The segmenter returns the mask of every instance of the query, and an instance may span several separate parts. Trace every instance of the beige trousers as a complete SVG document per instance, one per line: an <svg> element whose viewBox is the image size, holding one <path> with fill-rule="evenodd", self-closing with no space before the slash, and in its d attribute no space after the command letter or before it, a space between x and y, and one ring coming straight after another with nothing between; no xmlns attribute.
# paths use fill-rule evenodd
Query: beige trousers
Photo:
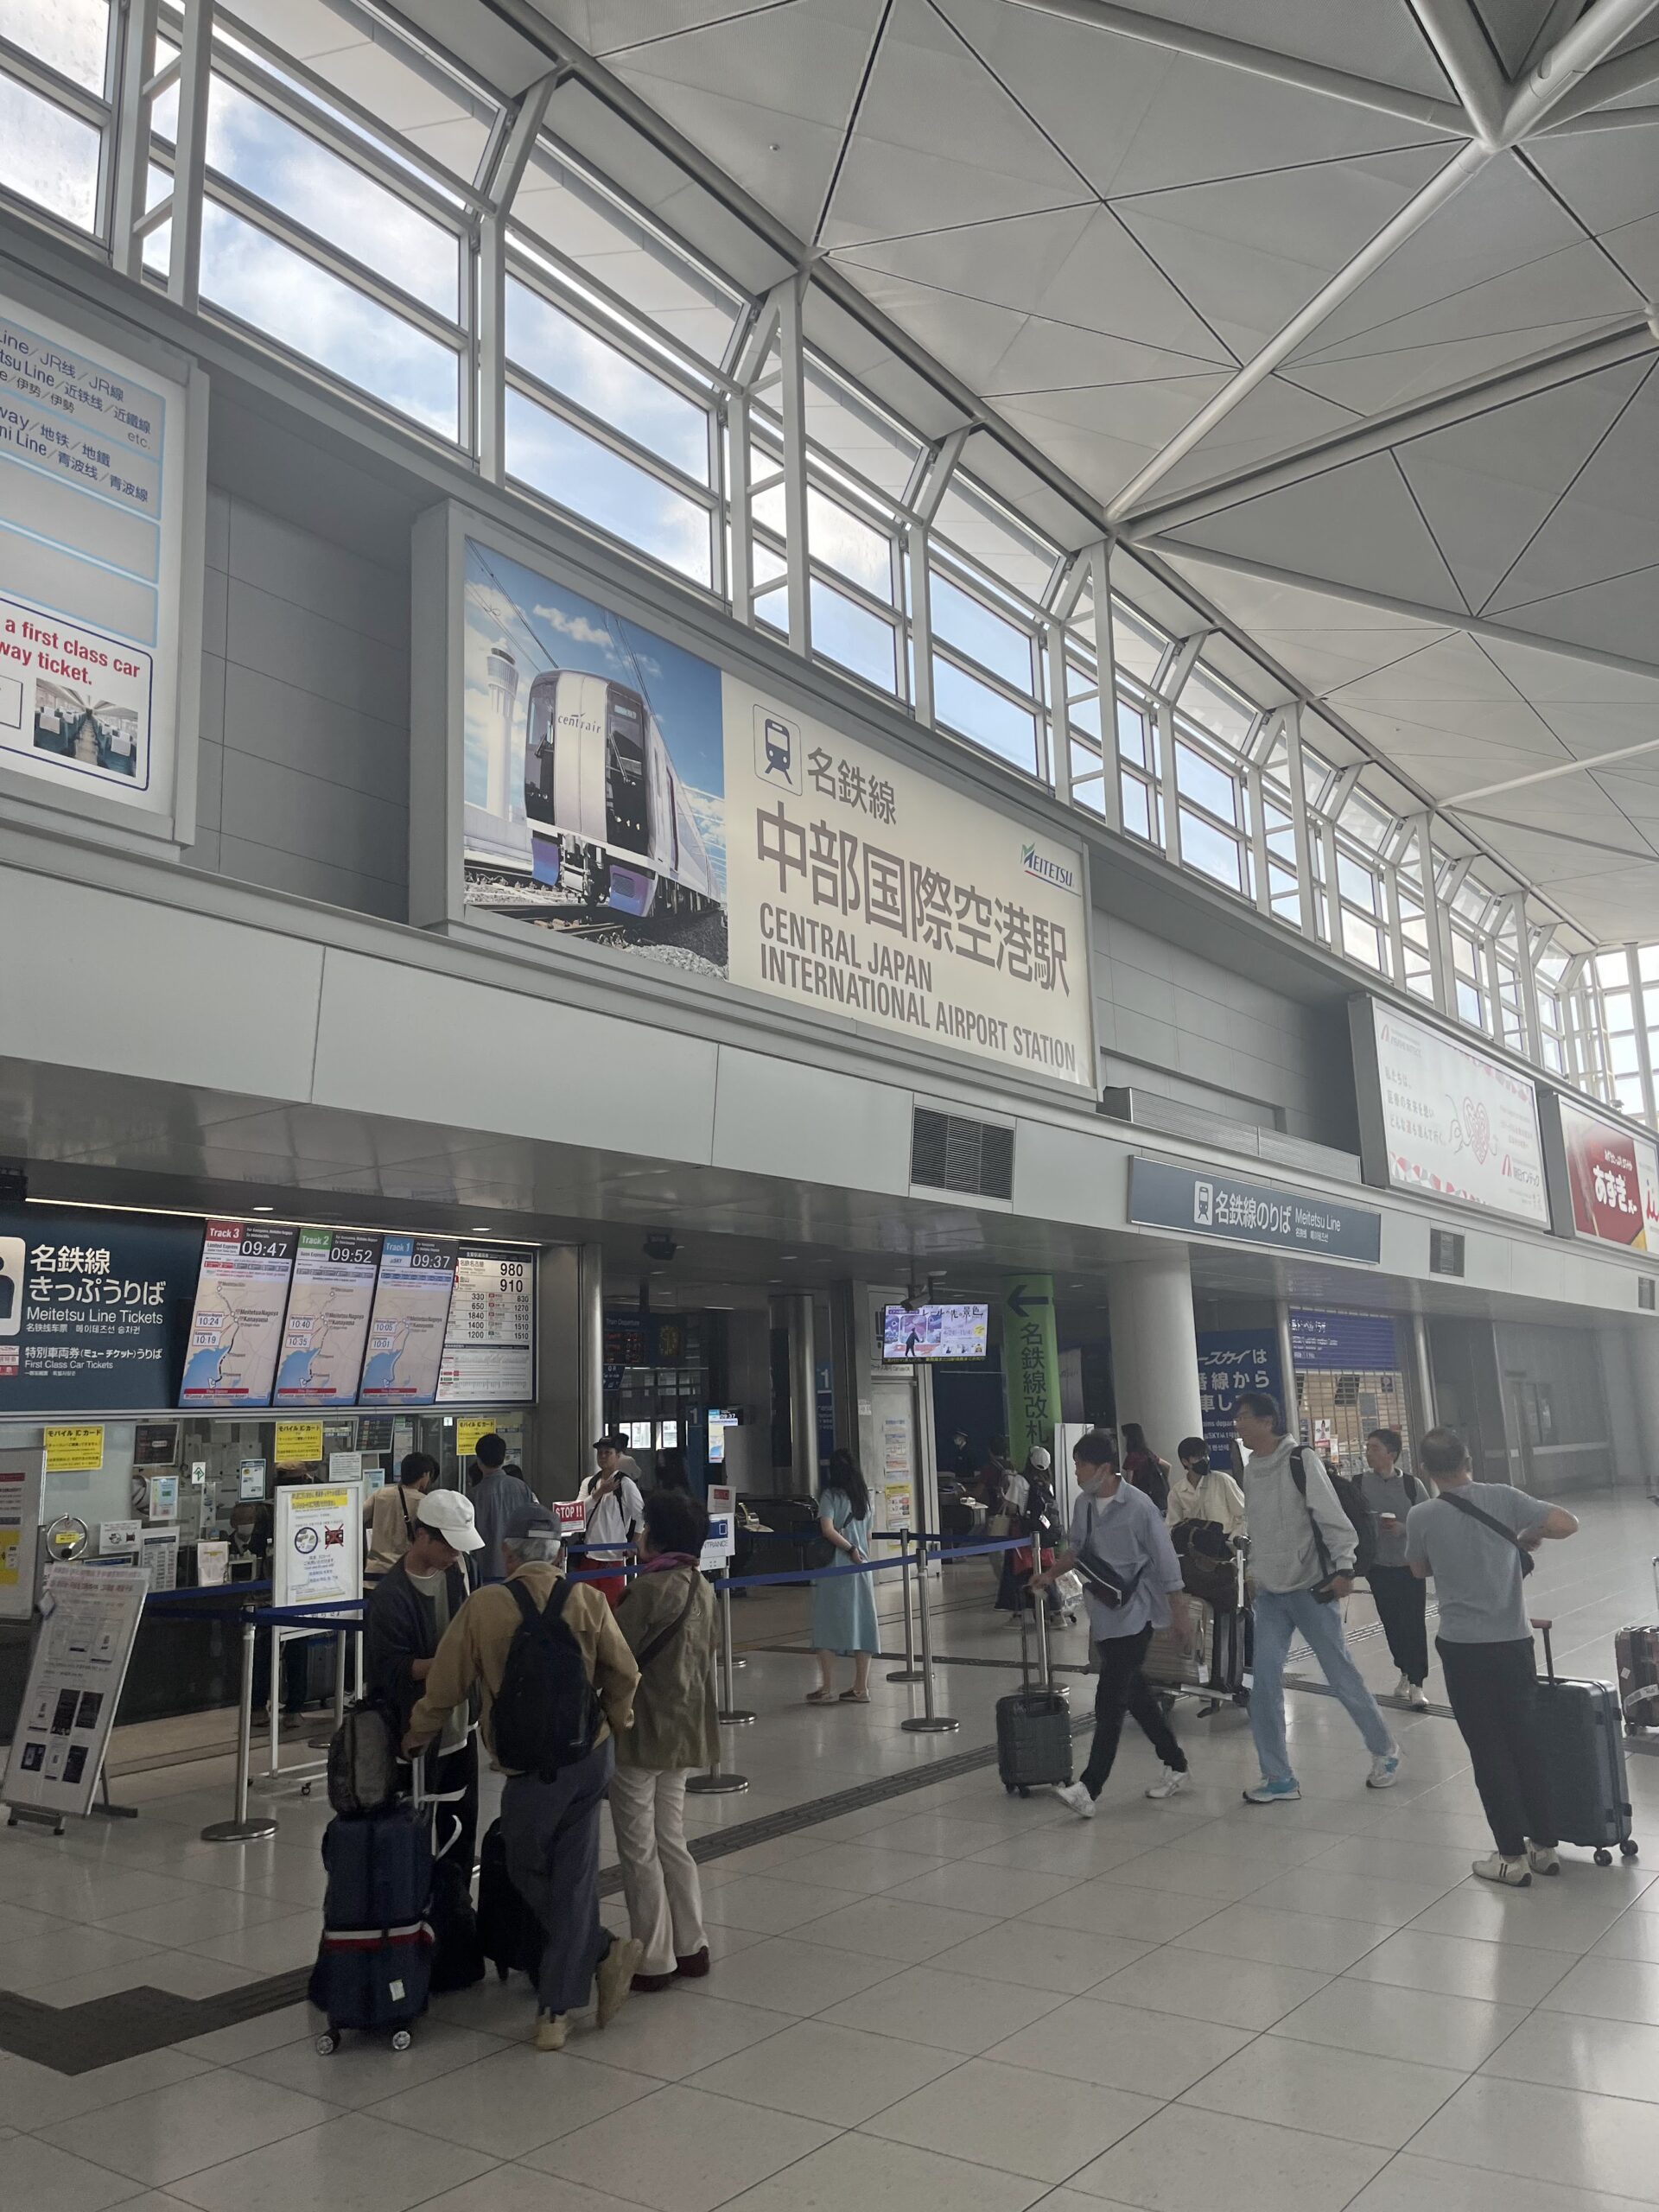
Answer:
<svg viewBox="0 0 1659 2212"><path fill-rule="evenodd" d="M610 1785L610 1802L632 1933L644 1946L639 1972L648 1974L673 1974L677 1959L692 1956L705 1946L699 1874L685 1840L683 1823L687 1770L661 1770L618 1766Z"/></svg>

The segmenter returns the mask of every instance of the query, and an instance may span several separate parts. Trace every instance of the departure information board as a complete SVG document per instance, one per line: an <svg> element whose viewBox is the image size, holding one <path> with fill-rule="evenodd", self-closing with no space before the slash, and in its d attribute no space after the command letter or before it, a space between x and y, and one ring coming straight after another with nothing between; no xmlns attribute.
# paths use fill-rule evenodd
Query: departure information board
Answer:
<svg viewBox="0 0 1659 2212"><path fill-rule="evenodd" d="M436 1393L438 1403L529 1402L533 1396L534 1253L527 1249L461 1246L457 1259Z"/></svg>
<svg viewBox="0 0 1659 2212"><path fill-rule="evenodd" d="M256 1408L270 1403L299 1231L295 1225L210 1219L207 1226L194 1309L192 1318L179 1403L187 1408Z"/></svg>
<svg viewBox="0 0 1659 2212"><path fill-rule="evenodd" d="M275 1403L350 1404L355 1400L372 1308L382 1241L377 1234L309 1227L300 1230L275 1389Z"/></svg>
<svg viewBox="0 0 1659 2212"><path fill-rule="evenodd" d="M365 1404L430 1404L435 1398L456 1265L456 1247L453 1240L390 1234L384 1237L359 1398Z"/></svg>

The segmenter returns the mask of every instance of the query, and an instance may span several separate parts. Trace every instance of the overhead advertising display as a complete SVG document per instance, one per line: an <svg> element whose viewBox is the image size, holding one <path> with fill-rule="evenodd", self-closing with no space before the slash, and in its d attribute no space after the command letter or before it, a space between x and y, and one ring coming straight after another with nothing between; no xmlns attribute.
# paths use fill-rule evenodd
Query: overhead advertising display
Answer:
<svg viewBox="0 0 1659 2212"><path fill-rule="evenodd" d="M454 556L462 604L459 780L445 784L447 834L427 847L451 881L411 886L415 918L486 913L632 953L669 967L1091 1089L1095 1075L1089 971L1089 910L1081 849L968 796L917 765L782 706L740 676L602 607L492 543L465 535Z"/></svg>
<svg viewBox="0 0 1659 2212"><path fill-rule="evenodd" d="M390 1234L384 1238L359 1395L365 1404L428 1404L435 1402L455 1271L456 1249L454 1240Z"/></svg>
<svg viewBox="0 0 1659 2212"><path fill-rule="evenodd" d="M533 1250L462 1245L457 1255L437 1386L437 1402L528 1402L534 1398L533 1347L535 1304L535 1255Z"/></svg>
<svg viewBox="0 0 1659 2212"><path fill-rule="evenodd" d="M0 294L0 766L29 777L42 798L91 793L134 812L165 814L172 809L183 531L186 390L20 300Z"/></svg>
<svg viewBox="0 0 1659 2212"><path fill-rule="evenodd" d="M284 1324L274 1396L275 1403L346 1404L353 1403L362 1368L380 1255L381 1239L375 1234L316 1228L300 1230Z"/></svg>
<svg viewBox="0 0 1659 2212"><path fill-rule="evenodd" d="M207 1222L179 1403L185 1408L258 1408L270 1403L299 1231L291 1224L212 1219Z"/></svg>
<svg viewBox="0 0 1659 2212"><path fill-rule="evenodd" d="M988 1306L984 1303L910 1306L891 1304L882 1309L882 1360L896 1362L983 1359L988 1347Z"/></svg>
<svg viewBox="0 0 1659 2212"><path fill-rule="evenodd" d="M1580 1236L1643 1252L1659 1251L1659 1147L1652 1140L1613 1124L1560 1096L1558 1102L1574 1229Z"/></svg>
<svg viewBox="0 0 1659 2212"><path fill-rule="evenodd" d="M1394 1187L1437 1195L1547 1228L1549 1221L1535 1086L1530 1081L1450 1034L1372 999L1370 1004L1388 1178Z"/></svg>
<svg viewBox="0 0 1659 2212"><path fill-rule="evenodd" d="M171 1404L183 1359L186 1327L202 1247L201 1223L126 1213L99 1213L32 1206L0 1210L0 1419L44 1414L146 1410Z"/></svg>
<svg viewBox="0 0 1659 2212"><path fill-rule="evenodd" d="M1133 1223L1235 1243L1376 1264L1380 1261L1381 1216L1376 1211L1206 1169L1196 1170L1173 1163L1135 1156L1130 1162L1128 1218Z"/></svg>

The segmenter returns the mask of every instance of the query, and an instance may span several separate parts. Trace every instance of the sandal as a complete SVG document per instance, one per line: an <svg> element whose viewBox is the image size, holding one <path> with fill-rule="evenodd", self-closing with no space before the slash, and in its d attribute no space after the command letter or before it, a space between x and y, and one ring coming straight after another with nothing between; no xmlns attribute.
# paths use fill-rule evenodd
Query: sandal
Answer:
<svg viewBox="0 0 1659 2212"><path fill-rule="evenodd" d="M861 1694L849 1689L841 1694L837 1701L861 1704L868 1704L871 1701L868 1693Z"/></svg>

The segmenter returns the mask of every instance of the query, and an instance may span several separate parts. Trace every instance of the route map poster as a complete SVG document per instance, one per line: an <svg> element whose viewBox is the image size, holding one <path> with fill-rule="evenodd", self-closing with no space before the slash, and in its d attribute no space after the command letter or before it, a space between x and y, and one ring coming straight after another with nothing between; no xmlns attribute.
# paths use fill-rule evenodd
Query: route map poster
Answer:
<svg viewBox="0 0 1659 2212"><path fill-rule="evenodd" d="M366 1404L428 1404L435 1402L455 1271L457 1249L454 1240L390 1234L383 1239L379 1270L370 1323L359 1401Z"/></svg>
<svg viewBox="0 0 1659 2212"><path fill-rule="evenodd" d="M302 1229L299 1235L274 1396L276 1403L349 1404L354 1402L362 1369L381 1249L381 1238L374 1234L324 1229Z"/></svg>
<svg viewBox="0 0 1659 2212"><path fill-rule="evenodd" d="M264 1408L271 1398L299 1231L295 1225L213 1219L207 1223L180 1399L181 1407Z"/></svg>

